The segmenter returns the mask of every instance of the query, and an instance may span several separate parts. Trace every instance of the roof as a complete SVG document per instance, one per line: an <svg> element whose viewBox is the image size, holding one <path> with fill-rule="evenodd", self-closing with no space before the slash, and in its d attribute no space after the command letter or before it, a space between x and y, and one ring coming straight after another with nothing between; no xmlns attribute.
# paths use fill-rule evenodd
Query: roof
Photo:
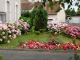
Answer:
<svg viewBox="0 0 80 60"><path fill-rule="evenodd" d="M75 15L71 15L74 16L80 16L80 14L73 14Z"/></svg>
<svg viewBox="0 0 80 60"><path fill-rule="evenodd" d="M30 2L28 0L21 0L21 4L22 3Z"/></svg>
<svg viewBox="0 0 80 60"><path fill-rule="evenodd" d="M22 6L22 10L29 10L33 8L33 5L34 7L36 3L37 7L38 6L42 5L42 2L35 2L35 4L34 4L30 2L26 2L28 3L22 3L21 6ZM57 14L56 10L60 5L58 3L54 6L53 7L52 11L49 6L49 4L48 2L44 8L45 9L46 9L49 15L56 15Z"/></svg>
<svg viewBox="0 0 80 60"><path fill-rule="evenodd" d="M27 3L21 3L21 6L22 10L31 10L33 8L34 4L30 2L25 2Z"/></svg>
<svg viewBox="0 0 80 60"><path fill-rule="evenodd" d="M52 15L53 14L57 14L56 9L57 11L57 8L61 5L57 4L53 7L52 11L49 6L48 4L46 8L46 9L48 13L48 14Z"/></svg>

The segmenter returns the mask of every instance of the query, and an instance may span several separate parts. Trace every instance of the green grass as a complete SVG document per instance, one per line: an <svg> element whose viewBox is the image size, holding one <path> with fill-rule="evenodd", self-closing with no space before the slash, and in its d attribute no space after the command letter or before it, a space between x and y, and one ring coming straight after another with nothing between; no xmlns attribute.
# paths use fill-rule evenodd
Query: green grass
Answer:
<svg viewBox="0 0 80 60"><path fill-rule="evenodd" d="M51 34L45 33L40 33L40 35L36 35L33 33L29 33L25 34L16 38L17 39L12 39L9 45L8 43L5 44L0 44L0 48L15 48L19 47L19 45L30 40L36 40L41 42L45 42L49 41L48 38L48 36ZM61 35L57 37L59 38L59 39L64 42L72 42L72 39L68 37ZM80 40L78 39L76 39L77 43L79 43L80 45ZM54 38L54 37L53 36L53 38Z"/></svg>

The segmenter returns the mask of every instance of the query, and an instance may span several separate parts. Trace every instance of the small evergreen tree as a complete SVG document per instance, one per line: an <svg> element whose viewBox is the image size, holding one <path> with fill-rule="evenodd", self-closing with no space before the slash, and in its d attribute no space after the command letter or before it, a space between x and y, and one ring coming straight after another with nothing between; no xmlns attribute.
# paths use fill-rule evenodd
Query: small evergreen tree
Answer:
<svg viewBox="0 0 80 60"><path fill-rule="evenodd" d="M38 7L32 11L31 16L31 20L32 24L30 25L35 26L35 30L46 29L47 27L47 23L48 17L47 19L48 16L47 11L45 9L44 10L42 6L40 6Z"/></svg>
<svg viewBox="0 0 80 60"><path fill-rule="evenodd" d="M26 17L30 17L30 12L28 11L22 11L21 14L21 16Z"/></svg>

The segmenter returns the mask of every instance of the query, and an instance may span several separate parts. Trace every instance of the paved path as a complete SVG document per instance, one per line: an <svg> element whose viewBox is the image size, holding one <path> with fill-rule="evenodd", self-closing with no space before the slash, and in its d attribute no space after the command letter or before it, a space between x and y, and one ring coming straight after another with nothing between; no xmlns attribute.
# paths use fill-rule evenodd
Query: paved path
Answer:
<svg viewBox="0 0 80 60"><path fill-rule="evenodd" d="M73 53L59 52L50 52L44 51L46 52L42 51L22 51L8 50L0 50L0 54L4 55L3 56L3 60L68 60L70 56L71 57L72 56L73 58ZM78 55L80 56L80 52Z"/></svg>

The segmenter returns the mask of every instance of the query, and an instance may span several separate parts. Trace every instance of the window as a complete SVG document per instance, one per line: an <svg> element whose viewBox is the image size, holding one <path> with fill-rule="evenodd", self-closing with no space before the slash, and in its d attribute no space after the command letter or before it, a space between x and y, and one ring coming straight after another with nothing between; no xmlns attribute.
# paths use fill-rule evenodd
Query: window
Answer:
<svg viewBox="0 0 80 60"><path fill-rule="evenodd" d="M10 22L10 3L11 2L7 1L7 22Z"/></svg>
<svg viewBox="0 0 80 60"><path fill-rule="evenodd" d="M6 22L6 13L2 12L0 12L0 22L1 20L3 24L4 23Z"/></svg>
<svg viewBox="0 0 80 60"><path fill-rule="evenodd" d="M16 5L16 22L18 19L18 5Z"/></svg>

